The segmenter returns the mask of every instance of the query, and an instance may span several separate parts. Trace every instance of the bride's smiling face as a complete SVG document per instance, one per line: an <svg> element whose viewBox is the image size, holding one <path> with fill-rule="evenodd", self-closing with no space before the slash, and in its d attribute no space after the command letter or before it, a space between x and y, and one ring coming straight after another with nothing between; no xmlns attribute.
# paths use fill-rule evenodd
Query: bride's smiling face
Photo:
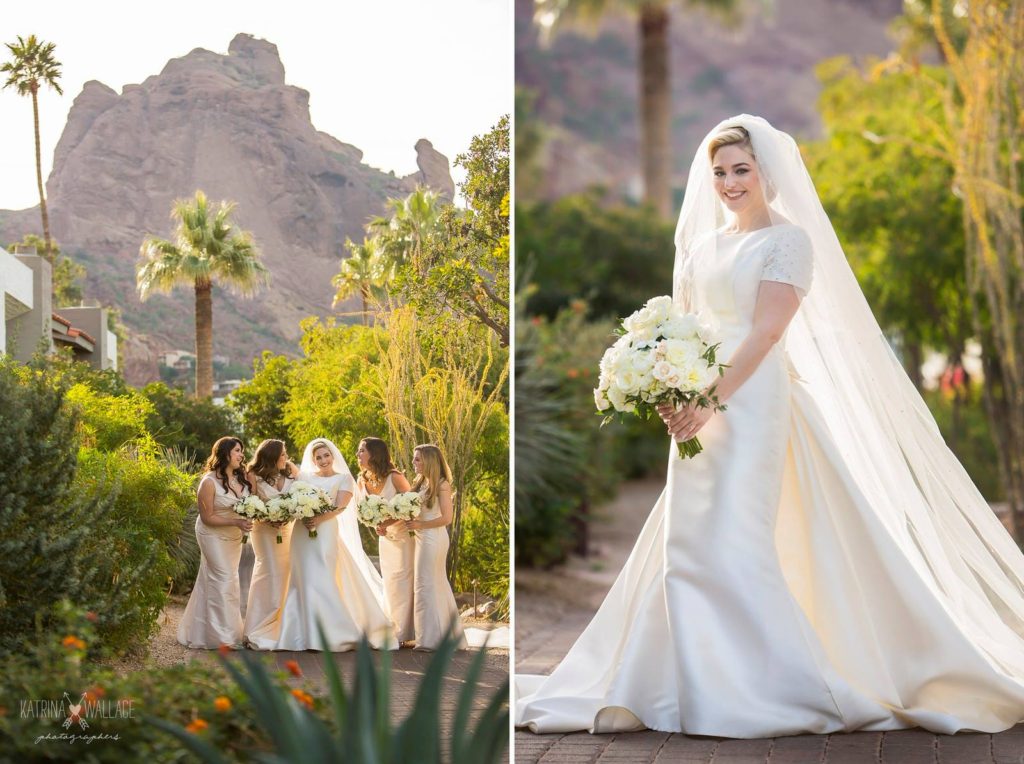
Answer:
<svg viewBox="0 0 1024 764"><path fill-rule="evenodd" d="M716 152L712 162L715 191L729 210L737 214L748 209L765 206L765 202L756 162L751 154L739 145L726 145Z"/></svg>
<svg viewBox="0 0 1024 764"><path fill-rule="evenodd" d="M333 464L333 456L329 448L321 446L314 451L313 458L320 472L324 472L330 469Z"/></svg>

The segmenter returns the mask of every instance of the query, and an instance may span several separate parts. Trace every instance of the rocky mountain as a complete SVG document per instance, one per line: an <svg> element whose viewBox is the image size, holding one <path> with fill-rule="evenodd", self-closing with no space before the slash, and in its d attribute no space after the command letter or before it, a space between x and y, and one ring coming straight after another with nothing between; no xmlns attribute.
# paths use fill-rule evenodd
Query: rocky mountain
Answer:
<svg viewBox="0 0 1024 764"><path fill-rule="evenodd" d="M821 133L816 104L820 88L813 71L817 62L843 54L861 60L868 56L885 57L895 47L887 28L901 12L903 0L740 0L736 20L729 22L684 3L672 3L670 68L674 109L672 130L674 187L682 188L697 143L718 120L740 112L758 114L798 137L813 137ZM635 199L642 194L638 112L638 37L636 16L609 10L597 24L562 27L549 36L533 19L533 0L515 0L516 84L532 98L532 113L547 138L535 167L536 180L517 167L517 179L533 180L526 188L517 181L517 194L553 199L598 184L617 196Z"/></svg>
<svg viewBox="0 0 1024 764"><path fill-rule="evenodd" d="M214 352L246 365L265 348L295 355L303 317L328 314L333 294L329 279L337 272L346 237L361 241L366 220L384 211L386 198L407 195L418 183L428 185L450 198L455 194L448 159L423 138L414 145L419 171L403 179L362 163L362 151L314 128L309 115L309 92L285 83L285 70L274 44L240 33L231 42L227 56L200 49L168 62L161 73L117 92L97 81L87 82L74 102L56 151L47 186L52 232L64 252L88 267L87 295L119 308L130 335L125 350L125 373L136 384L158 378L156 358L161 351L193 346L193 296L186 288L139 303L133 280L141 240L148 234L170 237L173 225L169 217L172 201L203 189L211 200L230 199L237 203L235 223L252 232L264 262L271 272L271 287L250 300L214 289ZM0 242L11 242L39 229L38 208L0 212Z"/></svg>

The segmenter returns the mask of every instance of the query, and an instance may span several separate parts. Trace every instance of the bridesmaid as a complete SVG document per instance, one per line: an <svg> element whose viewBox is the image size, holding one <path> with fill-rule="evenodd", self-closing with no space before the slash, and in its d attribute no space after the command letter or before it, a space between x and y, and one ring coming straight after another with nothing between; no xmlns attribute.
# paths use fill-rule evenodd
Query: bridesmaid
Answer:
<svg viewBox="0 0 1024 764"><path fill-rule="evenodd" d="M384 605L394 625L396 638L400 644L412 641L414 637L413 604L414 588L414 565L415 543L406 533L387 535L387 526L392 523L383 523L378 528L378 552L384 587ZM357 484L358 490L367 494L378 495L388 501L398 493L411 491L409 482L392 462L386 442L376 437L366 437L360 441L356 454L360 470Z"/></svg>
<svg viewBox="0 0 1024 764"><path fill-rule="evenodd" d="M421 512L419 518L406 522L400 521L395 524L396 532L415 531L414 593L414 623L416 650L435 650L449 629L458 640L460 650L467 647L453 593L447 579L446 560L449 544L448 526L453 520L453 493L451 469L437 445L425 444L414 448L413 465L416 475L411 488L421 494Z"/></svg>
<svg viewBox="0 0 1024 764"><path fill-rule="evenodd" d="M248 596L242 638L247 639L248 635L275 617L288 585L289 575L289 553L292 529L292 521L279 523L256 522L250 537L255 559ZM261 442L248 466L248 478L255 494L266 501L286 492L298 474L298 467L289 460L285 443L276 439L268 439ZM276 542L279 535L282 539L281 543Z"/></svg>
<svg viewBox="0 0 1024 764"><path fill-rule="evenodd" d="M201 561L196 581L177 632L177 641L187 647L213 649L225 644L238 650L242 645L242 620L240 610L240 586L238 573L243 534L251 531L253 522L232 512L233 505L249 494L252 489L242 467L244 456L242 441L233 437L221 437L213 446L205 465L205 472L198 486L197 497L199 513L195 529L201 553Z"/></svg>

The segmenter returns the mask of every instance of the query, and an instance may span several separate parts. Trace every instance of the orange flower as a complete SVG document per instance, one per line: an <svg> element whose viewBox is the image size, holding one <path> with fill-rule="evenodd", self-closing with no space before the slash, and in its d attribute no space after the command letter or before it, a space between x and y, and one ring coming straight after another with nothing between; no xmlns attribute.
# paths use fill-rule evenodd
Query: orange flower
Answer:
<svg viewBox="0 0 1024 764"><path fill-rule="evenodd" d="M580 374L579 370L574 368L567 369L567 375L569 379L574 379L578 378Z"/></svg>
<svg viewBox="0 0 1024 764"><path fill-rule="evenodd" d="M221 643L218 648L218 651L221 656L228 656L232 651L231 646Z"/></svg>
<svg viewBox="0 0 1024 764"><path fill-rule="evenodd" d="M84 694L85 698L88 702L96 702L98 698L101 698L105 696L105 690L99 686L95 686L86 690Z"/></svg>
<svg viewBox="0 0 1024 764"><path fill-rule="evenodd" d="M99 619L97 613L90 611L85 614L85 618L91 622L94 623L98 622Z"/></svg>
<svg viewBox="0 0 1024 764"><path fill-rule="evenodd" d="M296 698L296 700L311 710L313 709L313 697L301 689L296 688L291 691L292 696Z"/></svg>
<svg viewBox="0 0 1024 764"><path fill-rule="evenodd" d="M67 635L62 641L62 645L67 648L72 649L81 650L85 648L85 643L77 637L72 635Z"/></svg>
<svg viewBox="0 0 1024 764"><path fill-rule="evenodd" d="M196 718L184 729L193 734L197 734L207 729L209 725L206 721L200 718Z"/></svg>
<svg viewBox="0 0 1024 764"><path fill-rule="evenodd" d="M231 700L225 696L218 696L214 701L214 706L217 711L221 712L225 712L231 709L232 705Z"/></svg>
<svg viewBox="0 0 1024 764"><path fill-rule="evenodd" d="M288 660L284 662L284 666L293 676L298 677L302 677L302 671L297 661L293 660Z"/></svg>

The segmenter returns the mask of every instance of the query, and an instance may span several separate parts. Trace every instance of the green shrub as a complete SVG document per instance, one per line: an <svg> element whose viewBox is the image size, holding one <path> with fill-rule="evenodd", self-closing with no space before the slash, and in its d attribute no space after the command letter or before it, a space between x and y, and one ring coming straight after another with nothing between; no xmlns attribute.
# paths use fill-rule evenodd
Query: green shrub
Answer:
<svg viewBox="0 0 1024 764"><path fill-rule="evenodd" d="M200 735L224 752L229 761L246 761L271 747L271 732L259 722L247 695L232 681L222 666L197 661L168 668L149 668L124 675L88 659L97 631L82 609L62 603L51 620L56 628L50 633L40 633L28 651L8 659L0 679L0 750L5 761L58 761L105 762L146 761L155 764L186 761L190 755L186 747L146 719L145 714L157 714L182 726L201 718L208 726ZM63 734L62 718L22 716L21 702L42 701L58 702L68 693L64 708L85 698L87 730L73 723L65 734L96 735L92 741L39 740L40 736ZM268 678L282 693L288 689L282 673ZM230 707L219 711L215 704L217 698L226 698ZM124 714L118 718L113 712L119 701ZM82 643L63 645L67 636ZM100 709L108 711L108 718L98 718Z"/></svg>
<svg viewBox="0 0 1024 764"><path fill-rule="evenodd" d="M241 424L234 410L226 406L218 406L208 399L195 399L179 389L174 389L161 382L155 382L142 387L141 393L152 405L152 409L146 418L146 428L158 443L179 453L196 469L209 453L212 444L220 437L238 432Z"/></svg>
<svg viewBox="0 0 1024 764"><path fill-rule="evenodd" d="M227 403L240 421L245 438L252 444L257 444L266 438L284 439L290 452L294 452L297 446L290 438L285 420L284 409L289 397L293 362L283 356L275 356L269 351L264 351L262 356L253 360L253 377L230 394Z"/></svg>
<svg viewBox="0 0 1024 764"><path fill-rule="evenodd" d="M314 319L303 323L304 335L302 341L305 358L293 365L289 383L288 399L282 410L288 433L297 450L316 437L328 437L335 442L348 463L352 466L359 439L369 435L386 437L387 429L379 404L372 394L373 366L378 360L377 342L373 335L381 331L377 328L351 325L336 325L332 319L324 322Z"/></svg>
<svg viewBox="0 0 1024 764"><path fill-rule="evenodd" d="M98 603L94 607L100 615L99 631L104 647L118 653L135 646L145 646L156 625L158 616L165 605L170 582L179 571L179 564L172 555L172 550L179 541L179 532L194 500L191 477L162 460L153 443L142 442L115 452L105 453L92 449L82 449L75 484L84 495L101 492L111 483L119 486L112 511L92 525L93 532L81 550L94 563L84 601Z"/></svg>
<svg viewBox="0 0 1024 764"><path fill-rule="evenodd" d="M87 594L95 572L95 561L85 555L86 546L96 538L95 527L106 519L113 507L114 490L98 490L86 495L75 482L79 444L79 419L74 409L62 403L68 385L40 363L25 368L7 356L0 358L0 410L3 414L3 425L0 429L0 483L3 493L0 503L0 638L0 654L15 652L41 627L45 628L52 608L62 598L73 598L87 603Z"/></svg>
<svg viewBox="0 0 1024 764"><path fill-rule="evenodd" d="M483 595L494 599L497 606L491 617L502 621L508 617L509 607L510 566L509 561L509 530L507 495L490 504L478 504L475 498L463 513L462 550L456 581L456 590L463 592L471 592L475 589Z"/></svg>
<svg viewBox="0 0 1024 764"><path fill-rule="evenodd" d="M610 500L622 480L663 471L670 443L661 421L632 418L601 427L601 417L596 416L592 392L597 383L599 360L612 341L613 320L588 320L588 305L579 299L557 313L553 320L538 316L521 317L517 327L516 464L516 559L524 565L545 566L562 560L576 542L579 522L586 523L590 508Z"/></svg>
<svg viewBox="0 0 1024 764"><path fill-rule="evenodd" d="M524 313L553 317L575 299L585 299L590 305L592 314L601 317L621 317L629 314L651 297L671 292L674 251L672 226L648 208L610 207L603 202L601 191L596 191L564 197L556 201L516 205L516 262L531 269L532 288Z"/></svg>
<svg viewBox="0 0 1024 764"><path fill-rule="evenodd" d="M95 390L86 382L78 382L67 391L66 400L77 408L82 436L83 444L107 452L113 451L147 434L146 420L153 412L152 404L137 392L130 389L118 394L111 394Z"/></svg>

